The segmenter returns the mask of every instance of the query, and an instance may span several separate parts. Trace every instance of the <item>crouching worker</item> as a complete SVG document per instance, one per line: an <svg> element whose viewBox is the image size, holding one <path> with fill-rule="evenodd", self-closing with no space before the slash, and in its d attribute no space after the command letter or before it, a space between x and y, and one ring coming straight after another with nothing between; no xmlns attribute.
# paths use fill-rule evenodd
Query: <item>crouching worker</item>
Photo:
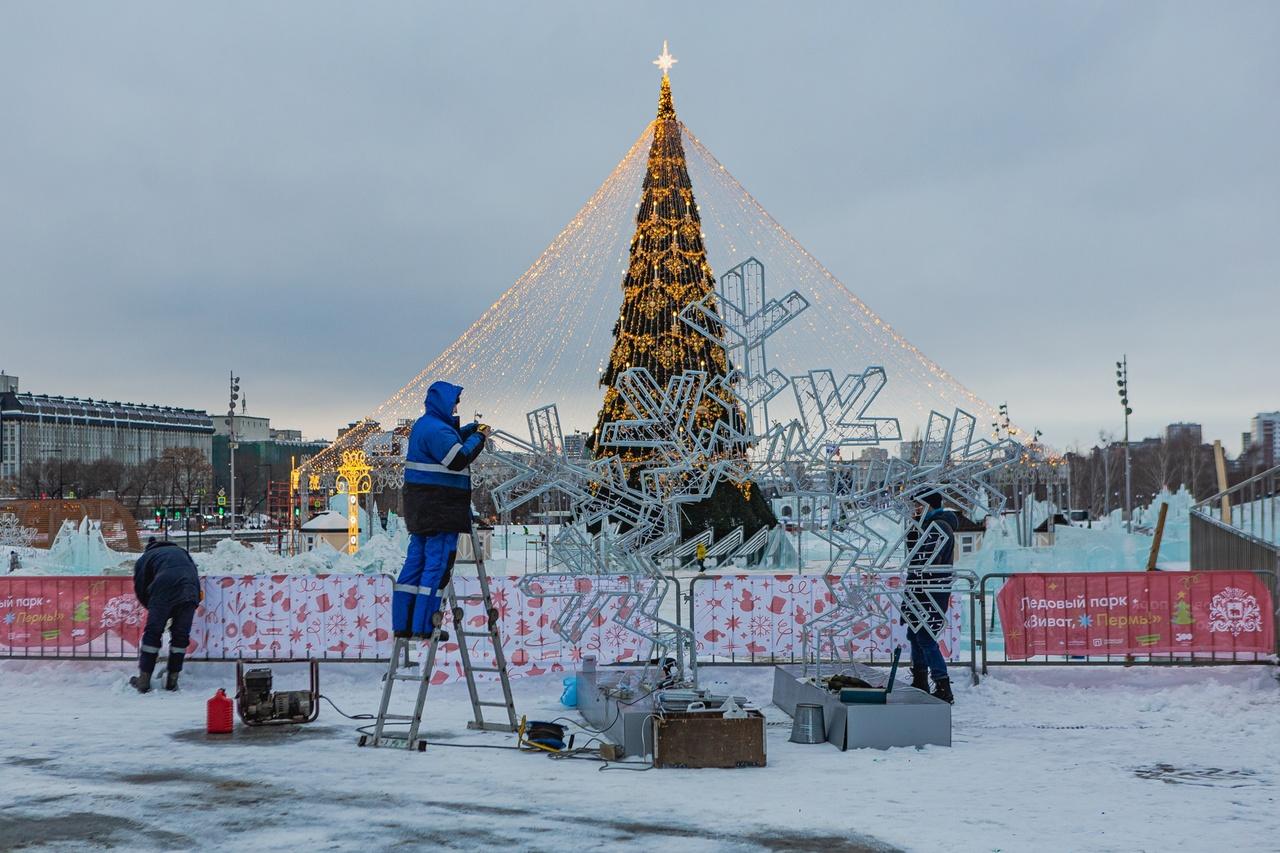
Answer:
<svg viewBox="0 0 1280 853"><path fill-rule="evenodd" d="M404 517L410 538L404 566L393 588L392 609L394 636L429 638L442 622L439 606L455 562L458 534L471 531L471 484L468 468L482 450L490 427L475 422L460 427L457 409L463 388L440 380L430 386L425 402L425 414L416 421L410 434L405 465L403 501ZM447 634L441 630L439 639L447 639Z"/></svg>
<svg viewBox="0 0 1280 853"><path fill-rule="evenodd" d="M130 684L143 694L151 690L151 679L157 662L166 623L170 623L170 640L165 689L171 691L177 689L195 613L200 601L199 579L195 563L187 551L173 542L156 540L151 537L143 554L136 562L134 572L134 589L136 598L149 611L139 651L139 674L130 679Z"/></svg>

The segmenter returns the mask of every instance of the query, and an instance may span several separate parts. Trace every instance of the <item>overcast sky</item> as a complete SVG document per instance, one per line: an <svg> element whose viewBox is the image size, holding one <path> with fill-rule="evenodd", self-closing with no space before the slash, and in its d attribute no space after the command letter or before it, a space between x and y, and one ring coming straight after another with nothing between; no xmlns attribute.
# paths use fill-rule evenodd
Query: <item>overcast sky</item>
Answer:
<svg viewBox="0 0 1280 853"><path fill-rule="evenodd" d="M899 331L989 402L1008 401L1016 419L1063 448L1121 427L1112 362L1129 353L1136 435L1154 434L1171 420L1200 421L1234 451L1252 413L1280 408L1277 336L1280 304L1280 3L1061 3L1057 4L429 3L7 3L0 10L0 369L21 375L24 390L225 410L227 369L239 371L252 413L321 437L374 408L447 346L526 269L607 175L653 115L658 75L651 61L669 38L679 116L791 234Z"/></svg>

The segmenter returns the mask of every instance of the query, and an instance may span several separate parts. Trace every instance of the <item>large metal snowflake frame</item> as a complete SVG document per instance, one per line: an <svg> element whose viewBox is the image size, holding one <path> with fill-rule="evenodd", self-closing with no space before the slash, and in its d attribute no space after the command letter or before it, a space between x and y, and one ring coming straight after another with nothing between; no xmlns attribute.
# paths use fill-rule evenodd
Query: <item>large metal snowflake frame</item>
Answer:
<svg viewBox="0 0 1280 853"><path fill-rule="evenodd" d="M872 366L838 380L830 368L790 377L768 367L765 342L810 305L794 290L780 300L766 298L764 266L753 257L721 276L715 296L687 306L680 319L725 349L734 368L725 378L690 370L674 376L663 387L644 369L625 370L614 385L627 406L628 418L603 425L598 443L619 453L588 460L568 457L555 405L528 413L529 439L498 431L493 433L488 455L509 474L492 492L497 509L508 512L542 496L557 495L569 505L568 520L548 544L548 570L526 575L522 582L527 594L567 599L554 628L563 639L576 643L610 611L615 622L654 645L653 658L695 664L693 631L663 618L659 610L673 583L662 564L692 554L699 540L680 541L679 506L707 499L722 480L825 508L825 517L813 532L831 546L823 576L836 604L804 629L805 655L838 654L837 637L846 642L884 629L898 614L908 627L938 636L947 618L939 604L952 590L951 574L911 571L930 564L946 544L938 523L923 524L916 509L933 493L972 519L1000 513L1005 498L991 480L996 471L1018 458L1025 448L1010 439L992 441L976 436L974 416L958 409L950 416L933 411L917 452L910 458L842 460L843 451L902 440L898 419L869 413L888 379L884 368ZM697 426L695 412L707 402L739 407L748 415L740 430L721 420L711 429ZM770 425L767 404L791 386L800 416L788 422ZM748 552L739 530L720 551L744 556L762 551L768 534L751 536ZM638 472L620 460L626 449L643 449L647 458Z"/></svg>

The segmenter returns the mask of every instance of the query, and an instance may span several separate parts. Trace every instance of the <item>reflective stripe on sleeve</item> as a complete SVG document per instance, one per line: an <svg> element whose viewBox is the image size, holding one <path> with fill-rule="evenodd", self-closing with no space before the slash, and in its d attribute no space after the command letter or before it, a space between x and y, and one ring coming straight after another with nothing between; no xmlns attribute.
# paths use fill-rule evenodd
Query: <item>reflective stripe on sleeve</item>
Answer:
<svg viewBox="0 0 1280 853"><path fill-rule="evenodd" d="M462 472L452 470L445 465L430 463L425 463L405 461L404 466L408 470L427 472L441 473L453 475L462 475Z"/></svg>
<svg viewBox="0 0 1280 853"><path fill-rule="evenodd" d="M448 466L458 454L462 451L463 447L461 443L455 443L442 460L443 466Z"/></svg>

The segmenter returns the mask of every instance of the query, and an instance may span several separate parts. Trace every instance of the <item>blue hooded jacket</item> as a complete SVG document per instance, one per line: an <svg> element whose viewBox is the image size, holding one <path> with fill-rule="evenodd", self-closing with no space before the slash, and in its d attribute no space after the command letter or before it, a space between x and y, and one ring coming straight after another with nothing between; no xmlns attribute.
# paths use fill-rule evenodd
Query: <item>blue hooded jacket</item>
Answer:
<svg viewBox="0 0 1280 853"><path fill-rule="evenodd" d="M467 469L483 449L485 439L475 422L461 427L454 413L463 389L459 386L439 380L430 386L425 401L425 412L415 423L410 433L405 466L405 517L410 533L464 532L470 529L470 506L471 482Z"/></svg>
<svg viewBox="0 0 1280 853"><path fill-rule="evenodd" d="M198 603L200 599L200 585L197 567L188 552L173 542L152 539L135 563L134 574L134 586L135 596L144 607L150 608L153 602L163 607L186 603Z"/></svg>

